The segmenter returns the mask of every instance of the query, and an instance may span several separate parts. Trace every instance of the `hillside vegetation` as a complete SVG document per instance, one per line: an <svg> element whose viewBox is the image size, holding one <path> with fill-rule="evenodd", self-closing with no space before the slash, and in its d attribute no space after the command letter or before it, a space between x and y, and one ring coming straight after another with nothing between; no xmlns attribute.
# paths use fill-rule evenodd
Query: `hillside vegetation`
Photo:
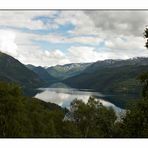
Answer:
<svg viewBox="0 0 148 148"><path fill-rule="evenodd" d="M81 137L85 138L90 137L102 138L123 137L128 137L132 138L139 137L148 137L148 97L146 96L139 101L135 101L125 115L121 116L119 121L113 109L111 108L104 107L97 99L90 97L87 103L76 99L71 103L70 110L66 109L63 109L57 105L39 100L35 98L26 97L22 95L20 87L14 84L8 83L0 83L0 137L34 137ZM69 113L69 118L66 118Z"/></svg>
<svg viewBox="0 0 148 148"><path fill-rule="evenodd" d="M45 82L41 80L39 76L35 73L24 66L24 65L14 58L6 54L0 52L0 79L1 81L17 83L18 84L22 87L26 95L32 95L36 92L35 89L44 85Z"/></svg>
<svg viewBox="0 0 148 148"><path fill-rule="evenodd" d="M46 69L40 66L36 66L38 67L28 64L30 65L26 65L27 68L31 70L35 73L44 81L45 81L46 85L48 86L52 84L53 83L57 82L58 80L54 77L49 74Z"/></svg>
<svg viewBox="0 0 148 148"><path fill-rule="evenodd" d="M73 120L64 120L65 115L68 111L67 109L63 109L57 105L51 103L47 103L43 101L33 98L26 97L21 94L21 90L19 86L12 84L8 83L0 83L0 137L99 137L110 137L110 130L106 131L107 130L96 126L96 123L103 127L106 124L99 122L100 123L94 122L95 116L100 114L99 120L104 120L109 128L113 129L113 123L116 118L114 111L111 109L104 108L99 102L95 102L93 98L88 103L88 107L81 101L75 101L71 106L73 111ZM85 128L89 127L90 121L87 119L91 117L91 125L86 134ZM95 110L94 106L95 104L99 107L96 111L96 115L92 115ZM86 119L83 119L83 115L87 110L87 114L88 112ZM76 105L80 106L80 110L76 109ZM97 127L98 129L100 131L96 131ZM97 112L98 109L98 113Z"/></svg>
<svg viewBox="0 0 148 148"><path fill-rule="evenodd" d="M86 89L91 89L102 92L109 93L128 93L139 94L141 91L141 86L137 78L142 72L148 71L148 59L146 58L136 58L138 59L124 60L108 60L94 63L87 68L80 74L76 76L68 78L62 82L65 83L70 86L75 88Z"/></svg>

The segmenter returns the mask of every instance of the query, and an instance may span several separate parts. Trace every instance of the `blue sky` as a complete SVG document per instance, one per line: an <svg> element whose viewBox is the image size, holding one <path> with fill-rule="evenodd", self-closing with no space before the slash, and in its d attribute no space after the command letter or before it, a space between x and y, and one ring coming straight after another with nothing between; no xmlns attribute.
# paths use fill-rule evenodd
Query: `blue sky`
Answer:
<svg viewBox="0 0 148 148"><path fill-rule="evenodd" d="M2 11L0 14L0 50L18 59L23 63L27 64L31 64L45 66L50 66L60 64L74 63L81 62L94 62L99 60L112 59L126 59L135 57L140 56L148 56L148 52L144 49L144 43L145 41L142 36L142 33L148 21L145 19L148 15L147 11L89 11Z"/></svg>

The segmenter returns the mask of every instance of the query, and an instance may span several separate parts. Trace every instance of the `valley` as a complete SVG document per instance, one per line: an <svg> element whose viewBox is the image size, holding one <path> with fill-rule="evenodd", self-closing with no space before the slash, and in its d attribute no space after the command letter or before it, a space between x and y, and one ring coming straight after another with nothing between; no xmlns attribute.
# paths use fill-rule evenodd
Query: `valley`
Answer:
<svg viewBox="0 0 148 148"><path fill-rule="evenodd" d="M5 9L0 11L0 138L148 138L148 50L148 22L147 18L148 14L148 10L105 10L100 10L96 9L92 10L82 9L75 10L71 9L67 10L57 9L59 10L41 9L19 9L13 10ZM68 146L77 146L69 144Z"/></svg>
<svg viewBox="0 0 148 148"><path fill-rule="evenodd" d="M138 78L141 73L148 71L148 58L140 57L139 58L135 58L126 60L110 60L98 61L93 63L89 63L89 65L86 64L86 65L82 63L81 65L85 65L83 69L83 70L77 68L77 74L75 71L77 63L76 65L75 63L72 69L72 64L59 66L55 66L55 68L60 67L59 74L59 75L63 75L63 71L67 71L64 74L65 78L61 77L55 77L56 81L48 86L50 88L69 88L84 89L88 89L92 91L100 92L107 95L109 95L112 97L105 97L106 100L109 101L122 108L126 107L128 103L136 100L141 97L141 89L142 87ZM47 74L51 75L49 71L50 67L48 68L43 68L49 73ZM73 76L69 76L69 73L73 74L71 75ZM54 76L53 74L52 72L52 76Z"/></svg>
<svg viewBox="0 0 148 148"><path fill-rule="evenodd" d="M2 53L0 55L0 66L1 70L0 75L0 81L13 82L20 85L23 89L25 95L30 96L34 96L38 91L37 89L42 87L49 88L69 88L84 89L88 89L95 92L100 92L104 94L113 96L115 97L105 97L106 100L109 101L122 108L125 108L127 103L136 99L140 98L141 94L141 85L137 77L143 72L148 71L148 58L141 57L132 59L124 60L109 60L99 61L92 63L76 63L63 65L59 65L50 67L45 67L29 65L24 65L17 60L10 56Z"/></svg>

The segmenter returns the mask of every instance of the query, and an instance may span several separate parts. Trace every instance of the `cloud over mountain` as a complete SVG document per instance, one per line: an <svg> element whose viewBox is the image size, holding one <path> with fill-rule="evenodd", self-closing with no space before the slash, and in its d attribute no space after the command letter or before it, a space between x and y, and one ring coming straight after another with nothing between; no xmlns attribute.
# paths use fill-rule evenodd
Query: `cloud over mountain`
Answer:
<svg viewBox="0 0 148 148"><path fill-rule="evenodd" d="M60 64L64 64L74 62L89 62L111 58L114 59L118 59L120 58L125 59L134 57L139 56L148 56L148 53L144 46L145 41L142 34L145 27L148 23L147 17L148 13L147 11L98 11L92 10L94 11L1 11L0 16L0 50L5 53L9 54L18 59L22 62L26 64L32 64L37 65L48 66Z"/></svg>

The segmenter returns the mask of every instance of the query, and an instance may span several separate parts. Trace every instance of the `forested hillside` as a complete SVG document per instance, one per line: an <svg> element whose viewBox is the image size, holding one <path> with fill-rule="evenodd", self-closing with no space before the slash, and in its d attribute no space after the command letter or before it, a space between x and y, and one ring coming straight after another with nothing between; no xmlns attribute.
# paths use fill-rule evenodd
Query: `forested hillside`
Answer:
<svg viewBox="0 0 148 148"><path fill-rule="evenodd" d="M57 82L58 80L54 77L49 74L46 69L40 66L37 66L37 67L29 64L25 66L34 72L44 81L45 81L46 85L48 86L52 84L53 83Z"/></svg>
<svg viewBox="0 0 148 148"><path fill-rule="evenodd" d="M117 137L148 137L148 100L146 96L137 102L136 100L126 113L120 117L120 120L118 120L114 110L111 108L105 107L96 99L91 97L85 104L83 101L75 99L71 104L70 110L61 108L57 105L51 103L47 103L37 99L33 98L26 97L22 95L20 87L14 84L6 83L0 83L0 137L47 137L81 137L85 138L90 137L102 138L104 137L108 138ZM69 118L66 118L69 113Z"/></svg>
<svg viewBox="0 0 148 148"><path fill-rule="evenodd" d="M63 81L65 83L70 86L75 88L88 89L92 89L98 91L105 92L110 93L108 92L121 93L130 93L139 94L140 92L140 84L137 79L140 74L146 71L148 71L148 58L136 58L138 59L122 60L108 60L97 62L91 65L87 68L79 75L69 78Z"/></svg>
<svg viewBox="0 0 148 148"><path fill-rule="evenodd" d="M24 65L14 58L6 54L0 52L0 80L2 81L9 82L13 82L19 84L23 89L26 95L32 95L36 92L35 89L44 85L45 83L38 75L24 66Z"/></svg>

